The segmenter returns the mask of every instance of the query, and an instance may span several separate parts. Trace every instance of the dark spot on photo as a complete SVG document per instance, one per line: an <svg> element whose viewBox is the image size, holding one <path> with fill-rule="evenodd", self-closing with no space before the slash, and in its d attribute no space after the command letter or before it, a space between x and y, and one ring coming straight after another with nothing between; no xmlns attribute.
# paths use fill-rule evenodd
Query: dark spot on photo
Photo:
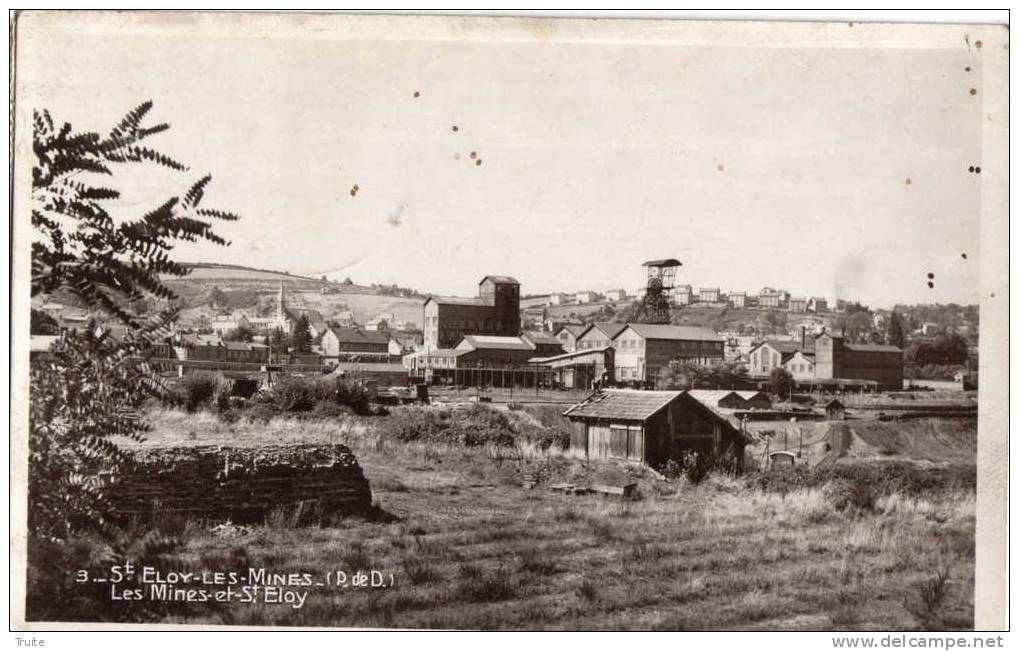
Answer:
<svg viewBox="0 0 1019 651"><path fill-rule="evenodd" d="M416 91L413 93L413 97L417 98L420 97L420 91Z"/></svg>
<svg viewBox="0 0 1019 651"><path fill-rule="evenodd" d="M980 174L981 172L981 168L980 166L976 166L974 169L975 173Z"/></svg>
<svg viewBox="0 0 1019 651"><path fill-rule="evenodd" d="M910 177L907 177L905 180L905 185L911 185L912 181Z"/></svg>
<svg viewBox="0 0 1019 651"><path fill-rule="evenodd" d="M454 132L458 132L459 131L459 127L457 125L453 125L452 127L452 131Z"/></svg>
<svg viewBox="0 0 1019 651"><path fill-rule="evenodd" d="M961 257L964 259L968 259L968 257L966 253L964 251L962 254L961 252Z"/></svg>
<svg viewBox="0 0 1019 651"><path fill-rule="evenodd" d="M974 46L979 49L980 48L982 48L982 42L981 40L977 40L976 42L975 40Z"/></svg>
<svg viewBox="0 0 1019 651"><path fill-rule="evenodd" d="M930 280L927 284L929 288L933 289L934 287L934 283L931 281Z"/></svg>
<svg viewBox="0 0 1019 651"><path fill-rule="evenodd" d="M475 162L476 166L480 166L482 163L482 161L479 157Z"/></svg>
<svg viewBox="0 0 1019 651"><path fill-rule="evenodd" d="M971 67L969 66L965 66L964 71L969 72L971 71Z"/></svg>
<svg viewBox="0 0 1019 651"><path fill-rule="evenodd" d="M350 196L355 197L359 191L359 187L356 183L350 190Z"/></svg>
<svg viewBox="0 0 1019 651"><path fill-rule="evenodd" d="M977 90L975 88L971 88L969 92L970 95L972 96L977 94Z"/></svg>
<svg viewBox="0 0 1019 651"><path fill-rule="evenodd" d="M469 155L472 160L473 160L477 158L477 152L475 151L471 151Z"/></svg>
<svg viewBox="0 0 1019 651"><path fill-rule="evenodd" d="M930 272L927 273L927 278L930 279L934 279L935 276L934 273Z"/></svg>
<svg viewBox="0 0 1019 651"><path fill-rule="evenodd" d="M724 172L725 170L724 164L718 164L717 169L720 172Z"/></svg>

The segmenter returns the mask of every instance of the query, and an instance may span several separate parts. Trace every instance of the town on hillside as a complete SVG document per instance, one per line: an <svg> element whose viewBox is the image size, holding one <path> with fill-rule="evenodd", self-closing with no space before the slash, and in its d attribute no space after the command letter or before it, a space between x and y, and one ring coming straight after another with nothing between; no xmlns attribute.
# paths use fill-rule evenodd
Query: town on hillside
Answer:
<svg viewBox="0 0 1019 651"><path fill-rule="evenodd" d="M193 371L224 371L271 383L283 372L321 372L366 379L383 388L421 384L464 387L536 387L551 390L590 390L614 386L654 389L705 382L704 377L724 377L727 388L763 388L774 381L809 391L871 391L910 388L964 389L976 386L977 312L975 306L899 306L891 310L871 309L857 302L813 296L808 298L767 287L754 294L703 286L698 291L675 281L679 260L646 261L647 284L639 290L580 291L575 294L522 295L519 281L507 275L482 276L475 297L443 297L392 286L368 286L251 270L226 272L207 265L198 269L198 279L179 282L178 316L156 355L182 376ZM112 319L48 298L33 302L32 349L41 352L60 334L88 327L115 337L125 328ZM166 306L140 304L139 312ZM643 309L657 301L657 314Z"/></svg>

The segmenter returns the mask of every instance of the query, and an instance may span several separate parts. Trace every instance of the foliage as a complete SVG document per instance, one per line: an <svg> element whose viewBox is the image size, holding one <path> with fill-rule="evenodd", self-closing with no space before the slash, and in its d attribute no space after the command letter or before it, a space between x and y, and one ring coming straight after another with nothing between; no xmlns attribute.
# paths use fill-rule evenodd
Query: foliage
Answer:
<svg viewBox="0 0 1019 651"><path fill-rule="evenodd" d="M339 378L320 378L312 379L289 376L283 378L274 386L269 394L270 403L280 412L309 412L316 409L321 413L326 413L320 405L329 404L348 407L357 413L366 414L370 412L368 391L364 385Z"/></svg>
<svg viewBox="0 0 1019 651"><path fill-rule="evenodd" d="M253 340L255 333L254 329L247 325L242 323L235 328L222 335L224 340L229 341L250 342Z"/></svg>
<svg viewBox="0 0 1019 651"><path fill-rule="evenodd" d="M30 319L30 335L58 335L60 331L59 323L47 313L40 310L32 309Z"/></svg>
<svg viewBox="0 0 1019 651"><path fill-rule="evenodd" d="M662 389L733 389L744 385L747 379L747 369L738 363L732 362L725 362L708 365L700 365L673 359L662 371L660 381Z"/></svg>
<svg viewBox="0 0 1019 651"><path fill-rule="evenodd" d="M969 347L967 339L957 334L940 335L931 340L921 340L915 341L904 351L904 364L908 367L924 367L930 365L941 365L966 364L969 358Z"/></svg>
<svg viewBox="0 0 1019 651"><path fill-rule="evenodd" d="M781 367L773 368L769 376L769 387L772 393L780 397L788 396L792 387L793 379L792 375L785 369Z"/></svg>
<svg viewBox="0 0 1019 651"><path fill-rule="evenodd" d="M29 529L34 541L66 539L80 530L109 531L102 490L95 480L97 470L115 468L125 455L110 437L140 438L146 427L137 410L148 396L165 395L165 387L146 359L152 343L165 337L172 309L144 321L128 308L146 297L168 300L176 298L160 278L187 275L187 269L167 257L175 241L227 243L210 229L212 219L235 220L236 215L198 207L211 177L204 176L180 196L174 196L138 219L115 222L106 206L120 198L120 192L94 183L96 176L111 175L117 164L149 162L173 170L186 170L182 164L142 144L145 139L169 128L165 123L146 128L142 123L153 104L146 102L131 111L105 136L90 132L73 132L70 123L57 127L46 110L34 114L32 216L34 235L31 266L31 296L65 291L90 310L105 313L130 326L125 338L116 342L89 332L69 335L55 344L50 355L32 360L29 426ZM37 560L30 555L29 562L35 569Z"/></svg>
<svg viewBox="0 0 1019 651"><path fill-rule="evenodd" d="M288 340L282 328L276 328L270 333L269 340L270 351L273 357L273 361L277 361L288 352Z"/></svg>
<svg viewBox="0 0 1019 651"><path fill-rule="evenodd" d="M292 351L300 353L310 352L313 341L310 329L309 319L302 313L294 325L290 335L290 347Z"/></svg>
<svg viewBox="0 0 1019 651"><path fill-rule="evenodd" d="M61 539L81 529L104 530L108 524L103 511L105 504L101 487L94 478L99 470L123 461L123 453L109 438L118 436L139 441L147 428L138 416L137 411L147 396L157 393L158 388L145 364L129 364L124 361L133 348L109 340L107 336L95 337L90 330L81 335L65 337L54 344L47 360L33 362L30 373L30 422L28 491L29 495L28 518L29 531L44 539Z"/></svg>
<svg viewBox="0 0 1019 651"><path fill-rule="evenodd" d="M232 382L226 379L221 373L209 372L196 372L185 377L182 384L185 392L185 407L191 413L200 407L211 404L223 408L227 406L232 387Z"/></svg>
<svg viewBox="0 0 1019 651"><path fill-rule="evenodd" d="M488 444L504 447L512 447L515 443L513 427L504 414L480 405L474 405L469 408L458 410L397 410L393 412L387 430L389 435L400 441L417 441L451 443L470 447Z"/></svg>
<svg viewBox="0 0 1019 651"><path fill-rule="evenodd" d="M905 348L905 336L901 318L896 311L893 310L888 318L887 333L887 343L900 348Z"/></svg>
<svg viewBox="0 0 1019 651"><path fill-rule="evenodd" d="M104 137L94 132L74 132L68 122L57 128L48 111L34 112L33 151L37 159L33 168L32 225L37 234L32 244L31 287L33 296L64 288L91 307L100 308L133 326L139 325L134 315L124 308L125 303L150 295L162 300L176 297L160 279L160 275L185 276L188 269L168 259L173 241L207 240L221 245L227 242L211 230L210 219L235 220L237 216L218 210L198 207L212 176L202 177L181 196L174 196L140 218L116 223L106 208L108 202L119 199L120 191L90 182L97 175L112 175L115 163L153 163L172 170L187 171L184 165L142 143L146 138L169 129L165 123L146 128L141 124L153 104L147 101L131 111Z"/></svg>

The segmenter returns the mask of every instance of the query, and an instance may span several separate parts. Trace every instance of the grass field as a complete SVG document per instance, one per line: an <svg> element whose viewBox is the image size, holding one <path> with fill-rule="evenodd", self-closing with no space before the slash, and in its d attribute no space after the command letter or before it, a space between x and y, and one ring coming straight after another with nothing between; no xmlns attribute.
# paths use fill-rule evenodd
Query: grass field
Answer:
<svg viewBox="0 0 1019 651"><path fill-rule="evenodd" d="M711 476L699 484L657 481L638 469L588 463L526 446L516 449L396 442L386 435L387 418L222 423L212 414L187 415L169 410L155 412L151 444L195 441L253 445L284 440L347 441L359 457L383 517L347 519L336 528L295 527L291 514L277 513L265 525L223 530L196 523L176 523L187 544L176 561L212 571L263 567L270 571L323 573L331 568L375 570L394 577L395 585L385 588L310 588L303 606L232 604L173 617L169 621L254 625L488 629L899 629L972 627L975 493L972 489L946 488L917 497L902 493L879 494L839 511L833 504L831 486L763 491L753 477ZM600 474L632 475L640 484L639 500L561 494L548 488L554 480L582 481ZM523 470L542 478L534 489L523 488L520 481Z"/></svg>

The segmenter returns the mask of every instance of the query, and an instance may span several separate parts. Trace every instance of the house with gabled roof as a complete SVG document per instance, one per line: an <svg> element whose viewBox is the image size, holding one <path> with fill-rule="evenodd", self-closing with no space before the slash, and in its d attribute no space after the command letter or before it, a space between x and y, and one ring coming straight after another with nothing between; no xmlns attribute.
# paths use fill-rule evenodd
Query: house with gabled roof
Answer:
<svg viewBox="0 0 1019 651"><path fill-rule="evenodd" d="M662 370L675 360L686 363L707 365L724 361L725 338L711 330L704 327L634 323L629 323L613 338L613 345L616 350L615 361L616 382L656 386Z"/></svg>
<svg viewBox="0 0 1019 651"><path fill-rule="evenodd" d="M615 336L626 327L626 323L604 322L597 322L589 326L576 340L576 349L580 350L598 348L602 348L608 346L612 346Z"/></svg>
<svg viewBox="0 0 1019 651"><path fill-rule="evenodd" d="M564 350L569 352L577 350L577 338L585 332L591 326L583 324L563 324L558 326L554 329L553 334L560 342Z"/></svg>

